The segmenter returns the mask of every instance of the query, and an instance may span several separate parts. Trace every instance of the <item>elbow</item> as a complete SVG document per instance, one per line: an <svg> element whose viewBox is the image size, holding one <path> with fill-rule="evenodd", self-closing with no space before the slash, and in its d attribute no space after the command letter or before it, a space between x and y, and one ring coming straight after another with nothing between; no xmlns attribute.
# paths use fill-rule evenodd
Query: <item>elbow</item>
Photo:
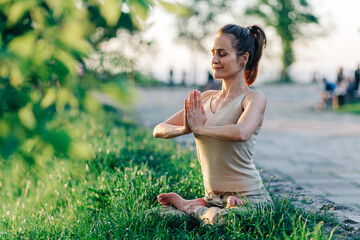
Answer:
<svg viewBox="0 0 360 240"><path fill-rule="evenodd" d="M153 130L153 136L156 138L160 138L160 134L158 130L158 124Z"/></svg>
<svg viewBox="0 0 360 240"><path fill-rule="evenodd" d="M246 142L248 139L249 138L241 135L237 135L239 136L235 136L233 140L236 142Z"/></svg>
<svg viewBox="0 0 360 240"><path fill-rule="evenodd" d="M251 135L248 134L243 131L237 131L235 135L234 134L234 138L233 140L237 142L245 142L249 139Z"/></svg>
<svg viewBox="0 0 360 240"><path fill-rule="evenodd" d="M158 124L154 129L153 132L153 136L156 138L161 138L165 139L167 138L163 131L162 132L161 124L162 123Z"/></svg>
<svg viewBox="0 0 360 240"><path fill-rule="evenodd" d="M155 130L155 128L153 132L153 137L158 138L159 138L158 134Z"/></svg>

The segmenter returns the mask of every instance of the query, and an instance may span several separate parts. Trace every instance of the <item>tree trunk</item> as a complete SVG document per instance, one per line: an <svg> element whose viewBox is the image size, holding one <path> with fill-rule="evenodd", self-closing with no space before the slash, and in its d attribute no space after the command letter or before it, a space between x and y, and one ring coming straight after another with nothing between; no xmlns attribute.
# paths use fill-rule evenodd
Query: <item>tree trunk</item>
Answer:
<svg viewBox="0 0 360 240"><path fill-rule="evenodd" d="M280 80L281 82L290 83L292 82L292 79L289 73L289 69L293 62L294 62L294 58L292 46L292 41L286 40L287 39L282 39L282 46L283 50L282 57L282 62L283 66L281 72L281 76Z"/></svg>

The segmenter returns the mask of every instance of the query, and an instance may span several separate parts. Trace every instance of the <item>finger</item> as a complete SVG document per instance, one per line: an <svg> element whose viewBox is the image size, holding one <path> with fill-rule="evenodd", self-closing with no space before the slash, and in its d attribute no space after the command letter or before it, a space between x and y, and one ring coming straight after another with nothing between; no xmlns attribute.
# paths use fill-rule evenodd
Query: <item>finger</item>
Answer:
<svg viewBox="0 0 360 240"><path fill-rule="evenodd" d="M205 116L205 112L204 107L205 106L201 105L201 110L203 115L204 114Z"/></svg>
<svg viewBox="0 0 360 240"><path fill-rule="evenodd" d="M191 101L190 106L193 111L194 107L194 95L192 92L190 97Z"/></svg>
<svg viewBox="0 0 360 240"><path fill-rule="evenodd" d="M192 102L191 97L192 93L191 91L189 94L189 105L191 108ZM189 108L189 110L190 110L190 109Z"/></svg>
<svg viewBox="0 0 360 240"><path fill-rule="evenodd" d="M188 119L191 114L191 105L190 107L189 102L186 98L186 118Z"/></svg>
<svg viewBox="0 0 360 240"><path fill-rule="evenodd" d="M198 107L197 106L197 99L196 90L193 90L194 102L194 108Z"/></svg>
<svg viewBox="0 0 360 240"><path fill-rule="evenodd" d="M196 99L197 103L196 101L196 107L201 108L202 104L201 103L201 95L199 91L196 91L196 96L197 94Z"/></svg>

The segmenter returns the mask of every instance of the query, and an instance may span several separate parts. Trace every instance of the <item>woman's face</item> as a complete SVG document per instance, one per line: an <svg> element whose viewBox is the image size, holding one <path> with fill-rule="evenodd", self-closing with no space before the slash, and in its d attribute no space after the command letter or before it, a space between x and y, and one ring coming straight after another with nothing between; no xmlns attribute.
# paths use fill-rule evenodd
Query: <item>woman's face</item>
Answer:
<svg viewBox="0 0 360 240"><path fill-rule="evenodd" d="M211 49L212 55L212 59L211 63L213 71L214 78L219 79L223 79L235 77L241 72L245 65L241 61L241 57L237 58L236 51L234 48L233 49L231 36L227 34L220 34L215 37L212 50Z"/></svg>

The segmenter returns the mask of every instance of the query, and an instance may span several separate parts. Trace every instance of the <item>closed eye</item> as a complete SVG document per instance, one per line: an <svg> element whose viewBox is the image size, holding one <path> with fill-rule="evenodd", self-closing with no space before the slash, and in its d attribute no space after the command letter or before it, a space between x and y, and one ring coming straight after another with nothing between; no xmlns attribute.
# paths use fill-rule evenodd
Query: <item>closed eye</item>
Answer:
<svg viewBox="0 0 360 240"><path fill-rule="evenodd" d="M226 50L221 49L217 50L212 49L211 52L213 57L217 52L221 58L222 57L223 57L227 55L228 54L224 51Z"/></svg>

